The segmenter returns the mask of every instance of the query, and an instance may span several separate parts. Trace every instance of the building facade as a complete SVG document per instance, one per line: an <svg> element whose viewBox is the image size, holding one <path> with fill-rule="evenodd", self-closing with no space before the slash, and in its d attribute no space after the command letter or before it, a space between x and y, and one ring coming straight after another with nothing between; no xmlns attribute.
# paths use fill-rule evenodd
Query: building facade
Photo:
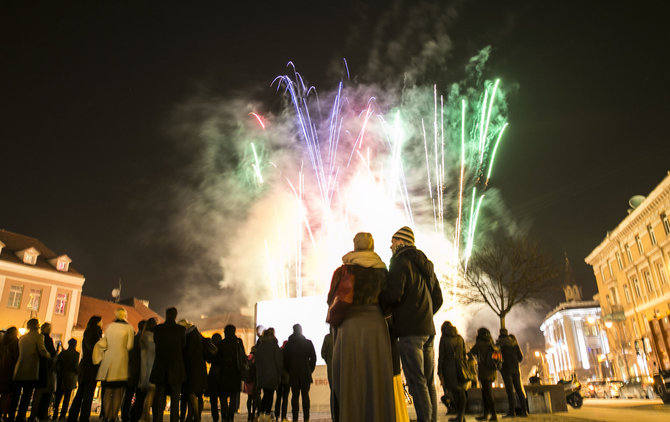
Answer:
<svg viewBox="0 0 670 422"><path fill-rule="evenodd" d="M631 198L629 213L584 260L592 267L596 280L605 321L611 333L610 338L612 357L620 371L620 375L625 379L636 376L649 376L656 361L652 351L649 321L670 314L670 274L668 270L670 263L670 171L662 182L646 197L638 196Z"/></svg>
<svg viewBox="0 0 670 422"><path fill-rule="evenodd" d="M567 301L560 304L546 316L540 327L545 340L545 354L546 376L554 383L561 379L569 379L574 372L581 379L609 378L613 375L610 361L606 358L610 352L608 339L602 318L600 304L597 300L587 301L581 300L581 289L576 285L566 285L564 289Z"/></svg>
<svg viewBox="0 0 670 422"><path fill-rule="evenodd" d="M0 229L0 328L4 329L15 326L23 331L29 318L37 318L42 322L50 322L52 326L52 336L55 342L61 341L65 342L72 336L72 328L76 324L82 288L86 278L71 266L71 259L65 254L58 255L37 239Z"/></svg>

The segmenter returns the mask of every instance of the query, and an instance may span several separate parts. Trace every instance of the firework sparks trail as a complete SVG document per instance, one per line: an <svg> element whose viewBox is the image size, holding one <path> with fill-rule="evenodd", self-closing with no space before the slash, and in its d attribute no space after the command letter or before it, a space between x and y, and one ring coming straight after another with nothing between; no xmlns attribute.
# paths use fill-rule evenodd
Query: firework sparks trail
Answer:
<svg viewBox="0 0 670 422"><path fill-rule="evenodd" d="M325 122L311 117L321 115L319 101L315 88L306 84L293 65L289 63L293 75L280 75L271 82L289 98L293 112L295 133L303 148L298 149L296 158L309 164L305 172L300 164L295 186L288 175L281 175L294 199L296 212L291 221L278 221L277 237L289 230L294 231L287 244L278 238L273 248L266 239L264 253L274 298L325 293L332 270L337 266L341 255L350 249L351 237L358 230L389 236L398 228L409 224L421 240L421 246L431 257L444 287L457 286L457 268L467 265L475 245L478 223L492 172L494 159L507 124L497 103L501 97L498 80L487 84L480 98L450 97L446 101L434 84L431 94L432 134L426 126L425 105L403 104L385 112L374 96L365 97L341 81L331 96L331 104ZM250 164L259 182L259 189L267 189L273 178L263 174L263 158L257 154L257 142L251 144L254 162ZM272 133L273 118L251 113L265 134ZM384 248L377 248L383 259L391 254ZM266 167L270 173L282 169ZM471 200L463 200L469 190ZM454 192L452 197L445 196L445 192ZM453 228L444 221L453 221Z"/></svg>

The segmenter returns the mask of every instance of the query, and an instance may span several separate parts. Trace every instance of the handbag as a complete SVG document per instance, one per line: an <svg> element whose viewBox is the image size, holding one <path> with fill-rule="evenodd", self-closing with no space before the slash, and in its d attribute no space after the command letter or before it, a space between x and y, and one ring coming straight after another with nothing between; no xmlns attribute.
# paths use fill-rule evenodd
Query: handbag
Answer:
<svg viewBox="0 0 670 422"><path fill-rule="evenodd" d="M92 364L96 365L100 364L104 358L105 351L107 350L108 346L107 342L106 337L102 337L94 346L92 352Z"/></svg>
<svg viewBox="0 0 670 422"><path fill-rule="evenodd" d="M355 280L354 275L349 272L346 265L343 265L340 274L340 279L337 285L333 301L332 302L329 307L327 315L326 322L335 327L339 326L345 318L349 307L353 304L354 286Z"/></svg>
<svg viewBox="0 0 670 422"><path fill-rule="evenodd" d="M459 378L459 383L466 384L466 390L468 382L472 385L476 386L477 380L477 363L475 358L470 354L468 354L465 361L461 367L461 372Z"/></svg>

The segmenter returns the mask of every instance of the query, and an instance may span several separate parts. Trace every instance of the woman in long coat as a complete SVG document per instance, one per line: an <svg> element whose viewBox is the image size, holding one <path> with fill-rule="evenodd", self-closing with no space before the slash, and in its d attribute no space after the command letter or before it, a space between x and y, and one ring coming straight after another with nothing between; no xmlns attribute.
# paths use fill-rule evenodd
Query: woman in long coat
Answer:
<svg viewBox="0 0 670 422"><path fill-rule="evenodd" d="M95 315L89 318L86 329L85 329L81 346L82 350L82 357L78 369L78 388L69 410L67 422L89 422L91 407L97 381L96 377L100 365L93 364L92 357L93 348L102 336L102 317Z"/></svg>
<svg viewBox="0 0 670 422"><path fill-rule="evenodd" d="M341 422L384 422L396 420L395 412L393 382L393 369L389 334L382 310L384 304L379 301L380 294L386 287L387 270L385 264L374 251L374 241L370 233L358 233L354 238L354 250L343 256L343 265L334 272L328 297L328 304L332 304L344 271L354 277L353 303L347 311L343 321L336 330L333 352L333 390L338 406L337 416Z"/></svg>
<svg viewBox="0 0 670 422"><path fill-rule="evenodd" d="M97 379L101 381L105 391L103 401L104 406L103 411L104 417L109 421L115 421L118 415L129 375L129 351L134 347L134 330L127 322L127 313L125 309L119 308L115 313L115 321L107 327L105 331L106 350L98 370Z"/></svg>
<svg viewBox="0 0 670 422"><path fill-rule="evenodd" d="M12 394L14 387L12 380L14 369L19 356L19 348L18 331L16 327L10 327L5 333L0 346L0 418L4 420L9 419ZM11 418L15 417L12 413Z"/></svg>
<svg viewBox="0 0 670 422"><path fill-rule="evenodd" d="M465 420L466 396L466 391L470 381L465 379L463 375L463 369L466 363L465 349L465 345L464 341L450 321L446 321L442 324L441 331L441 337L439 347L438 370L438 374L443 383L444 388L453 396L457 411L456 421L462 422Z"/></svg>
<svg viewBox="0 0 670 422"><path fill-rule="evenodd" d="M476 343L471 349L469 353L475 356L478 362L478 378L480 382L484 407L482 415L475 418L478 420L486 420L488 416L489 421L497 421L497 417L492 392L492 384L495 380L497 375L496 369L487 366L488 356L493 350L494 343L490 331L484 327L480 327L477 332Z"/></svg>
<svg viewBox="0 0 670 422"><path fill-rule="evenodd" d="M259 340L256 346L255 360L256 364L256 382L258 391L262 391L262 395L260 407L261 418L269 420L272 409L273 399L274 393L280 383L283 365L283 354L278 345L278 341L274 333L274 328L268 328Z"/></svg>

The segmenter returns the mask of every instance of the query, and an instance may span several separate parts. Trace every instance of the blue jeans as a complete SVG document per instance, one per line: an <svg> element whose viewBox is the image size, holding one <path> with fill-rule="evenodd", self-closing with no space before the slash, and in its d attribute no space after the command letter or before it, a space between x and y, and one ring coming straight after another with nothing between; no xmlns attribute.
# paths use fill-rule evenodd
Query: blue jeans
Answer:
<svg viewBox="0 0 670 422"><path fill-rule="evenodd" d="M398 349L402 364L403 370L411 396L412 396L417 416L417 422L437 422L437 397L434 379L434 351L433 344L434 336L408 336L404 337L400 337L398 343Z"/></svg>

